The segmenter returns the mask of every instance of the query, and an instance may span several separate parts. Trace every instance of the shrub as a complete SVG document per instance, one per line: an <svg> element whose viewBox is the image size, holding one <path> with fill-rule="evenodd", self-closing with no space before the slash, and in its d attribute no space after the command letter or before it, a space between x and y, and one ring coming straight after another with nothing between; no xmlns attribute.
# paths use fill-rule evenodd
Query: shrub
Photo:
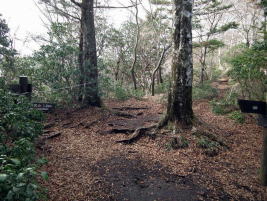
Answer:
<svg viewBox="0 0 267 201"><path fill-rule="evenodd" d="M166 82L160 83L157 85L155 85L155 94L158 94L165 93L169 90L170 86L170 82L168 81L164 81Z"/></svg>
<svg viewBox="0 0 267 201"><path fill-rule="evenodd" d="M203 149L205 149L204 154L205 154L212 157L213 156L214 156L218 155L220 147L220 144L217 142L201 137L203 138L198 139L197 144L197 146Z"/></svg>
<svg viewBox="0 0 267 201"><path fill-rule="evenodd" d="M193 87L193 99L197 100L200 99L211 99L217 96L218 94L217 90L211 86L209 82L206 82L202 85L201 85Z"/></svg>
<svg viewBox="0 0 267 201"><path fill-rule="evenodd" d="M263 42L257 42L249 48L242 46L238 46L233 48L229 53L230 56L227 58L227 62L231 64L231 68L228 73L231 78L240 84L242 92L242 97L259 100L265 100L264 93L267 89L267 78L265 74L264 75L264 70L266 70L267 54L267 44L264 40Z"/></svg>
<svg viewBox="0 0 267 201"><path fill-rule="evenodd" d="M27 99L23 97L14 96L2 88L0 91L0 145L0 196L2 201L35 201L40 199L42 195L42 190L38 185L36 179L38 175L43 176L43 178L47 178L47 174L38 172L35 162L35 154L34 141L42 132L42 126L41 121L43 120L43 116L42 112L31 109L31 106Z"/></svg>
<svg viewBox="0 0 267 201"><path fill-rule="evenodd" d="M227 94L226 95L223 99L219 100L213 100L210 102L212 106L212 109L213 113L220 115L227 114L236 110L237 108L238 110L237 101L237 95L238 94L229 92L231 93Z"/></svg>
<svg viewBox="0 0 267 201"><path fill-rule="evenodd" d="M171 138L167 144L165 145L167 150L176 149L187 148L189 145L189 141L183 136L179 136L181 137L175 137Z"/></svg>
<svg viewBox="0 0 267 201"><path fill-rule="evenodd" d="M22 167L22 166L21 162L17 159L9 158L6 156L1 156L0 161L1 166L0 183L0 195L3 200L20 201L28 200L30 201L34 201L39 199L38 187L36 183L36 179L37 173L34 168L30 167Z"/></svg>
<svg viewBox="0 0 267 201"><path fill-rule="evenodd" d="M0 90L0 109L1 113L0 126L3 132L2 136L3 135L11 140L15 140L19 138L24 137L33 139L42 133L42 125L39 121L43 119L43 114L39 111L32 109L30 104L25 97L18 97L11 94L4 90Z"/></svg>
<svg viewBox="0 0 267 201"><path fill-rule="evenodd" d="M234 120L238 123L244 123L245 122L245 118L244 114L243 114L239 111L235 111L231 113L230 112L229 118Z"/></svg>
<svg viewBox="0 0 267 201"><path fill-rule="evenodd" d="M119 100L127 100L129 97L129 93L128 95L127 90L120 85L115 85L114 92L115 98Z"/></svg>
<svg viewBox="0 0 267 201"><path fill-rule="evenodd" d="M222 115L227 113L224 108L226 106L216 101L211 101L212 108L212 112L215 114Z"/></svg>
<svg viewBox="0 0 267 201"><path fill-rule="evenodd" d="M143 98L142 97L145 95L144 91L140 90L132 90L131 92L130 90L130 95L128 96L135 98L139 100Z"/></svg>
<svg viewBox="0 0 267 201"><path fill-rule="evenodd" d="M206 138L203 138L203 137L199 139L197 143L198 147L205 149L211 148L214 147L218 147L220 146L218 142L212 141Z"/></svg>

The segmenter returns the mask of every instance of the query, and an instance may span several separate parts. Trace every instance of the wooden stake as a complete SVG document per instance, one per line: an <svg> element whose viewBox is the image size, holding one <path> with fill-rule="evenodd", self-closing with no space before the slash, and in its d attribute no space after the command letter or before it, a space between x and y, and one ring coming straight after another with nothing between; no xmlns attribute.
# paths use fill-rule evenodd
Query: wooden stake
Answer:
<svg viewBox="0 0 267 201"><path fill-rule="evenodd" d="M263 139L263 152L262 167L262 181L264 186L267 186L267 127L264 128Z"/></svg>

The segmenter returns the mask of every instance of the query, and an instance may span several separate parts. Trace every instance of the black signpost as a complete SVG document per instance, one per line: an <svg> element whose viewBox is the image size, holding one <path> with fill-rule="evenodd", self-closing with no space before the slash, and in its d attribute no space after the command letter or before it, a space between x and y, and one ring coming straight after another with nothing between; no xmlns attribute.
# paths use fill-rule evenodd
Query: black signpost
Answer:
<svg viewBox="0 0 267 201"><path fill-rule="evenodd" d="M32 84L29 84L28 82L28 78L25 76L20 76L19 79L19 84L14 84L9 86L10 91L14 93L27 96L30 100L31 99L32 89Z"/></svg>
<svg viewBox="0 0 267 201"><path fill-rule="evenodd" d="M31 100L32 90L32 84L29 84L28 81L28 77L24 76L20 76L19 79L19 84L17 84L9 85L9 87L10 91L16 94L20 95L24 95L30 99L28 100ZM33 104L33 108L44 112L50 112L54 111L55 107L55 104L47 103L31 103Z"/></svg>
<svg viewBox="0 0 267 201"><path fill-rule="evenodd" d="M263 151L262 170L262 181L264 186L267 186L267 106L266 102L259 101L243 100L238 100L239 105L242 112L247 113L252 113L259 114L259 118L258 125L262 126L264 129L263 147Z"/></svg>

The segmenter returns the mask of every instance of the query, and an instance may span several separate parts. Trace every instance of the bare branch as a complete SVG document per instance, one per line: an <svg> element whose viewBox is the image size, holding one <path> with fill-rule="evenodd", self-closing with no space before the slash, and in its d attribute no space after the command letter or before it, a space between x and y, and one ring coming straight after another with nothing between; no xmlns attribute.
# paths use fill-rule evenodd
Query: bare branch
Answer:
<svg viewBox="0 0 267 201"><path fill-rule="evenodd" d="M65 11L61 9L56 6L50 5L61 14L66 17L70 17L79 21L82 20L80 18L69 13L68 13Z"/></svg>
<svg viewBox="0 0 267 201"><path fill-rule="evenodd" d="M93 8L97 8L112 9L123 9L132 8L137 6L141 4L133 4L135 5L123 6L97 6Z"/></svg>
<svg viewBox="0 0 267 201"><path fill-rule="evenodd" d="M74 0L70 0L71 2L77 6L82 7L82 4L77 2Z"/></svg>

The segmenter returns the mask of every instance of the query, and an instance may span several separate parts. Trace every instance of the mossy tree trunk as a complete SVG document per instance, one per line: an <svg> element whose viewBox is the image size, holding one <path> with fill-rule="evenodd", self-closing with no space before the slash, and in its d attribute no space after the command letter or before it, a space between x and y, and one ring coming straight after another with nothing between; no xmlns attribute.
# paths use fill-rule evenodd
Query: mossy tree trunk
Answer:
<svg viewBox="0 0 267 201"><path fill-rule="evenodd" d="M82 62L84 77L83 82L84 80L84 98L83 103L87 105L94 106L100 106L101 103L99 95L98 84L98 75L97 60L96 41L95 34L94 15L93 0L83 0L81 4L82 15L81 20L81 28L83 40L82 61Z"/></svg>
<svg viewBox="0 0 267 201"><path fill-rule="evenodd" d="M96 46L95 30L94 19L94 0L84 0L80 3L75 0L69 0L81 9L81 19L80 21L81 25L79 47L80 52L78 59L79 65L79 69L81 74L80 79L80 92L79 101L88 106L97 106L97 107L101 106L101 101L99 96L98 81L97 53Z"/></svg>
<svg viewBox="0 0 267 201"><path fill-rule="evenodd" d="M171 88L169 93L168 100L167 113L164 120L160 123L159 127L163 127L170 122L175 123L175 125L184 126L191 126L193 117L192 102L192 87L193 73L192 50L192 14L193 0L174 0L175 7L174 24L173 46L172 73L172 81Z"/></svg>

